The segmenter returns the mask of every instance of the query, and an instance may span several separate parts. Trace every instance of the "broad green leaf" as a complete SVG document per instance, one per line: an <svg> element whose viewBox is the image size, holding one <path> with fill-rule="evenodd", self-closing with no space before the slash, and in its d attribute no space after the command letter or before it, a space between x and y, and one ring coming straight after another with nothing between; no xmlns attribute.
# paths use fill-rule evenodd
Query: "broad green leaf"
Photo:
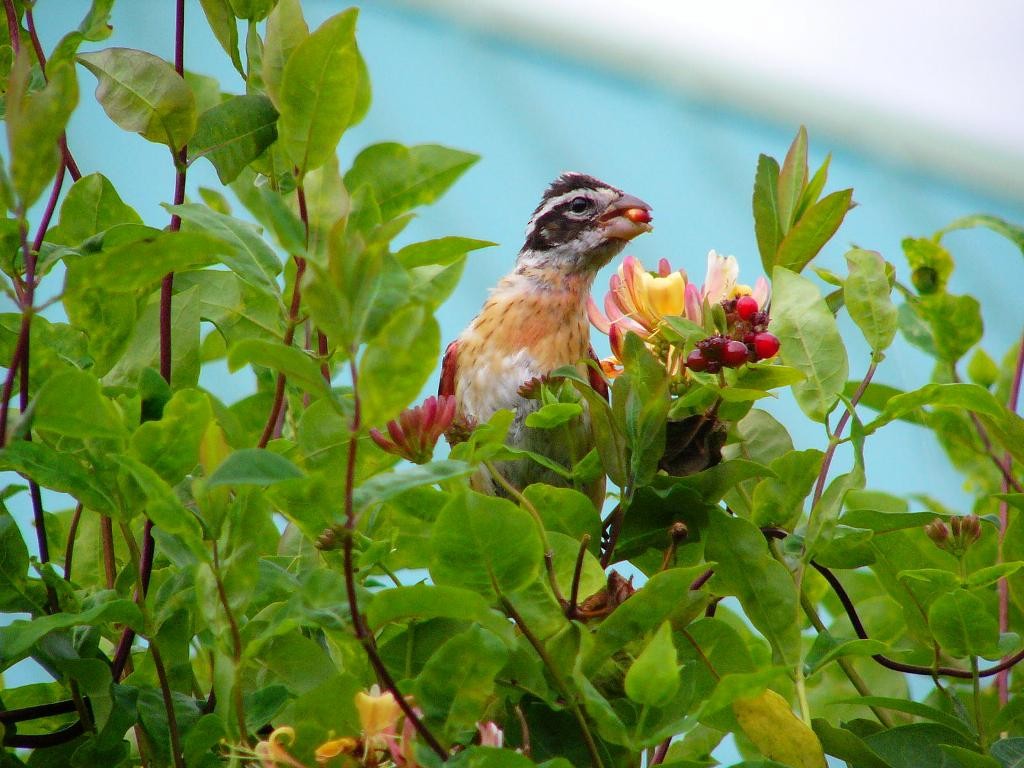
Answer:
<svg viewBox="0 0 1024 768"><path fill-rule="evenodd" d="M530 768L536 764L520 753L510 749L499 749L491 747L475 746L469 746L453 755L447 764L454 768ZM565 764L565 760L555 759L541 764L553 768L569 768L570 764Z"/></svg>
<svg viewBox="0 0 1024 768"><path fill-rule="evenodd" d="M822 164L817 170L802 192L798 205L794 213L794 220L799 220L804 214L810 206L817 202L827 180L829 166L831 159L831 153L828 153Z"/></svg>
<svg viewBox="0 0 1024 768"><path fill-rule="evenodd" d="M980 588L988 586L999 580L1015 573L1024 566L1024 562L1020 561L1006 562L991 566L982 568L970 574L967 579L966 586L969 588Z"/></svg>
<svg viewBox="0 0 1024 768"><path fill-rule="evenodd" d="M954 262L952 256L937 240L928 238L906 238L900 243L911 270L911 278L915 288L923 295L927 295L945 292L946 286L954 268Z"/></svg>
<svg viewBox="0 0 1024 768"><path fill-rule="evenodd" d="M77 370L67 370L52 376L41 388L36 398L32 425L37 429L53 432L57 434L85 439L92 438L124 439L128 436L117 407L101 392L99 381L92 374Z"/></svg>
<svg viewBox="0 0 1024 768"><path fill-rule="evenodd" d="M472 251L497 245L491 242L462 237L445 237L437 239L413 243L404 247L395 254L397 259L406 269L434 265L448 266L460 261L463 256Z"/></svg>
<svg viewBox="0 0 1024 768"><path fill-rule="evenodd" d="M110 181L100 173L93 173L81 178L70 187L61 205L58 225L51 229L47 237L48 241L68 245L76 245L99 233L121 224L142 224L142 219L131 207L125 204Z"/></svg>
<svg viewBox="0 0 1024 768"><path fill-rule="evenodd" d="M998 759L1004 768L1024 768L1024 738L1020 737L1013 737L1000 740L993 744L990 749L990 754L994 757Z"/></svg>
<svg viewBox="0 0 1024 768"><path fill-rule="evenodd" d="M627 483L626 446L626 438L617 422L607 401L593 389L589 382L572 367L564 367L552 372L552 377L557 376L567 378L588 403L591 424L602 466L611 481L621 487Z"/></svg>
<svg viewBox="0 0 1024 768"><path fill-rule="evenodd" d="M913 715L944 726L968 739L976 737L971 726L959 718L944 711L920 702L901 698L878 696L863 696L844 700L838 703L869 707L880 707Z"/></svg>
<svg viewBox="0 0 1024 768"><path fill-rule="evenodd" d="M360 57L355 38L355 27L358 9L349 9L330 18L307 38L298 43L288 56L282 74L277 104L280 114L278 128L280 143L301 175L322 165L333 153L344 132L352 123L356 113L362 75L359 64ZM279 57L272 66L279 66Z"/></svg>
<svg viewBox="0 0 1024 768"><path fill-rule="evenodd" d="M132 456L121 454L112 457L113 461L135 482L146 500L146 516L150 518L154 524L165 531L179 536L197 552L201 552L200 541L202 537L201 528L193 512L185 508L170 485L161 478L155 471Z"/></svg>
<svg viewBox="0 0 1024 768"><path fill-rule="evenodd" d="M631 665L625 677L625 690L630 699L642 705L657 707L664 706L672 700L679 688L680 682L676 651L672 638L672 631L669 622L663 622L644 649Z"/></svg>
<svg viewBox="0 0 1024 768"><path fill-rule="evenodd" d="M475 470L472 466L464 462L456 460L437 460L426 464L409 467L395 472L378 474L361 485L355 491L355 504L358 510L371 504L386 501L414 488L467 476Z"/></svg>
<svg viewBox="0 0 1024 768"><path fill-rule="evenodd" d="M100 51L79 55L78 60L98 78L96 97L109 117L122 129L140 134L149 141L165 144L175 152L186 144L195 132L197 120L194 95L188 86L169 63L145 51L125 48L109 48Z"/></svg>
<svg viewBox="0 0 1024 768"><path fill-rule="evenodd" d="M67 493L83 503L88 508L113 516L118 515L118 509L107 488L101 485L91 468L80 463L71 454L60 452L40 442L15 441L0 450L0 469L13 471L33 480L43 487Z"/></svg>
<svg viewBox="0 0 1024 768"><path fill-rule="evenodd" d="M200 114L195 132L188 146L190 164L200 157L205 157L213 164L222 184L229 184L237 178L242 169L262 154L277 138L277 112L269 99L259 93L232 97Z"/></svg>
<svg viewBox="0 0 1024 768"><path fill-rule="evenodd" d="M49 81L43 88L34 92L29 88L30 64L28 50L22 47L22 52L15 60L7 86L5 122L7 130L11 180L21 208L27 211L54 177L59 161L57 141L77 103L78 91L73 65L63 62L47 68Z"/></svg>
<svg viewBox="0 0 1024 768"><path fill-rule="evenodd" d="M784 362L805 374L806 380L792 386L798 404L808 417L822 423L835 404L844 387L848 373L847 355L833 315L829 311L813 283L788 269L776 267L773 276L772 326L781 343L781 355Z"/></svg>
<svg viewBox="0 0 1024 768"><path fill-rule="evenodd" d="M774 659L787 665L796 663L799 657L800 638L797 618L798 602L794 583L787 569L770 555L763 535L754 525L745 520L717 513L710 516L705 548L706 559L717 563L710 587L716 594L731 594L737 597L751 622L772 645Z"/></svg>
<svg viewBox="0 0 1024 768"><path fill-rule="evenodd" d="M774 158L761 154L758 160L752 200L756 236L762 264L765 273L770 274L776 263L776 256L782 237L777 200L778 179L780 171L778 163Z"/></svg>
<svg viewBox="0 0 1024 768"><path fill-rule="evenodd" d="M865 741L873 751L895 768L918 768L922 766L943 766L949 764L942 745L950 745L968 748L976 748L975 739L966 737L957 731L936 723L915 723L878 731L864 737Z"/></svg>
<svg viewBox="0 0 1024 768"><path fill-rule="evenodd" d="M244 169L237 179L231 185L231 189L242 204L265 229L273 233L281 248L292 254L301 254L305 249L305 237L304 226L297 214L293 212L281 194L265 185L257 183L257 178L253 169Z"/></svg>
<svg viewBox="0 0 1024 768"><path fill-rule="evenodd" d="M239 55L238 42L238 35L236 18L228 0L199 0L205 14L209 25L217 40L228 55L235 69L244 77L245 71Z"/></svg>
<svg viewBox="0 0 1024 768"><path fill-rule="evenodd" d="M582 415L582 406L577 403L550 403L527 415L525 422L527 427L545 429L551 429L561 426Z"/></svg>
<svg viewBox="0 0 1024 768"><path fill-rule="evenodd" d="M468 630L449 639L429 660L416 680L417 699L428 718L442 724L442 731L449 742L473 731L477 722L483 720L486 706L494 691L495 677L504 665L508 655L508 649L495 635L476 625Z"/></svg>
<svg viewBox="0 0 1024 768"><path fill-rule="evenodd" d="M891 764L881 758L858 736L846 728L834 727L823 718L813 718L812 725L814 730L827 754L837 757L846 761L848 765L855 765L859 768L892 768Z"/></svg>
<svg viewBox="0 0 1024 768"><path fill-rule="evenodd" d="M29 557L28 549L17 524L9 512L0 503L0 550L5 554L0 559L0 609L6 612L29 611L34 612L43 610L41 601L30 595L28 581Z"/></svg>
<svg viewBox="0 0 1024 768"><path fill-rule="evenodd" d="M113 623L125 624L137 630L142 628L142 616L137 605L131 600L117 598L113 591L104 591L91 596L92 607L78 613L60 613L39 618L29 621L17 620L4 627L0 627L0 659L6 669L13 662L27 655L34 644L50 633L55 631L77 626Z"/></svg>
<svg viewBox="0 0 1024 768"><path fill-rule="evenodd" d="M253 364L271 368L287 376L291 382L314 394L323 394L327 392L328 386L320 370L318 363L304 350L294 347L288 347L279 342L252 338L242 340L230 349L228 355L228 365L230 370L235 371L246 365Z"/></svg>
<svg viewBox="0 0 1024 768"><path fill-rule="evenodd" d="M806 377L801 371L787 366L766 364L746 364L736 373L735 382L737 387L755 390L768 390L780 387L785 387L803 381ZM721 396L725 397L728 393L729 388L721 390Z"/></svg>
<svg viewBox="0 0 1024 768"><path fill-rule="evenodd" d="M954 759L957 763L965 768L1003 768L1002 764L995 758L980 754L976 749L953 745L945 744L941 744L940 748L945 755Z"/></svg>
<svg viewBox="0 0 1024 768"><path fill-rule="evenodd" d="M322 259L328 248L330 232L349 213L350 201L342 181L337 157L331 154L323 165L307 174L302 181L306 205L306 217L309 233L306 251L312 259Z"/></svg>
<svg viewBox="0 0 1024 768"><path fill-rule="evenodd" d="M803 511L803 503L810 492L819 472L824 454L815 448L802 451L791 451L772 461L770 467L776 476L763 479L754 487L751 521L760 526L773 525L789 529L800 519Z"/></svg>
<svg viewBox="0 0 1024 768"><path fill-rule="evenodd" d="M983 656L987 658L997 658L999 654L998 644L999 638L998 622L979 597L963 589L959 589L937 598L928 611L929 626L944 652L954 657Z"/></svg>
<svg viewBox="0 0 1024 768"><path fill-rule="evenodd" d="M829 194L810 207L779 243L775 264L798 273L813 259L835 233L844 219L852 204L853 189L846 189Z"/></svg>
<svg viewBox="0 0 1024 768"><path fill-rule="evenodd" d="M616 378L612 388L612 411L619 426L626 439L629 461L630 486L642 486L651 482L666 451L666 418L670 404L668 377L664 368L654 358L637 334L627 334L622 355L626 372Z"/></svg>
<svg viewBox="0 0 1024 768"><path fill-rule="evenodd" d="M434 368L440 352L440 329L435 319L425 307L413 305L405 308L396 313L384 327L381 332L367 347L359 363L360 389L363 418L367 424L377 425L397 416L422 389Z"/></svg>
<svg viewBox="0 0 1024 768"><path fill-rule="evenodd" d="M1024 228L992 215L982 214L975 214L957 219L937 234L940 238L950 231L978 227L987 228L1008 239L1024 252Z"/></svg>
<svg viewBox="0 0 1024 768"><path fill-rule="evenodd" d="M596 553L600 545L601 522L600 517L591 500L580 492L569 488L560 488L537 482L523 490L523 494L536 508L547 530L564 534L578 542L584 534L589 534L591 538L590 547Z"/></svg>
<svg viewBox="0 0 1024 768"><path fill-rule="evenodd" d="M344 180L347 189L354 191L366 184L371 188L384 222L416 207L434 202L471 166L480 158L476 155L437 145L421 145L406 147L396 143L385 143L371 146L363 150L354 161Z"/></svg>
<svg viewBox="0 0 1024 768"><path fill-rule="evenodd" d="M233 452L211 475L206 484L208 488L220 486L240 486L249 485L266 486L292 479L303 477L303 473L294 464L284 457L263 449L244 449Z"/></svg>
<svg viewBox="0 0 1024 768"><path fill-rule="evenodd" d="M897 327L897 310L890 297L891 288L887 279L884 260L877 252L858 249L853 249L846 254L849 276L845 283L845 303L851 317L859 327L877 359L880 353L887 349L894 339Z"/></svg>
<svg viewBox="0 0 1024 768"><path fill-rule="evenodd" d="M452 586L419 584L383 590L375 594L367 609L367 622L375 632L390 623L414 620L418 621L436 618L445 618L468 622L476 622L499 638L508 646L515 646L512 626L504 616L494 611L478 593Z"/></svg>
<svg viewBox="0 0 1024 768"><path fill-rule="evenodd" d="M673 618L679 612L685 610L690 599L702 599L703 595L688 592L690 585L708 567L707 563L685 568L673 568L657 573L639 590L617 608L598 627L593 636L593 643L585 652L581 661L581 671L586 675L593 675L614 654L631 642L660 626L664 622Z"/></svg>
<svg viewBox="0 0 1024 768"><path fill-rule="evenodd" d="M281 271L281 264L277 255L262 237L257 227L249 223L215 211L205 205L185 204L177 206L167 206L167 209L198 229L219 238L230 246L221 257L222 262L249 284L271 295L277 296L280 290L276 278Z"/></svg>
<svg viewBox="0 0 1024 768"><path fill-rule="evenodd" d="M997 364L983 348L977 346L968 363L967 374L971 382L987 388L991 387L999 378L999 369Z"/></svg>
<svg viewBox="0 0 1024 768"><path fill-rule="evenodd" d="M909 392L894 395L887 400L881 414L874 420L865 426L865 433L870 434L891 421L898 419L912 420L908 416L914 416L923 406L930 405L966 410L999 419L1005 415L1005 408L987 389L974 384L939 384L933 383Z"/></svg>
<svg viewBox="0 0 1024 768"><path fill-rule="evenodd" d="M811 509L805 534L804 555L805 561L809 561L815 554L829 544L834 536L836 523L846 495L851 490L864 487L865 478L861 461L857 458L851 471L836 477L828 484L818 501Z"/></svg>
<svg viewBox="0 0 1024 768"><path fill-rule="evenodd" d="M805 657L804 662L807 675L812 675L836 659L851 656L868 656L885 653L889 650L888 645L877 640L863 639L845 639L835 638L826 631L822 631L816 638L810 650Z"/></svg>
<svg viewBox="0 0 1024 768"><path fill-rule="evenodd" d="M264 86L268 95L276 105L280 105L280 88L286 63L295 48L309 37L308 27L303 17L300 0L280 0L268 16L262 62L262 73Z"/></svg>
<svg viewBox="0 0 1024 768"><path fill-rule="evenodd" d="M508 593L530 584L539 576L543 553L535 522L528 513L505 499L486 496L471 491L453 494L435 522L432 541L434 550L429 572L437 584L463 587L493 597L496 591Z"/></svg>
<svg viewBox="0 0 1024 768"><path fill-rule="evenodd" d="M200 463L200 445L212 416L210 398L206 393L193 389L184 389L175 393L167 403L159 420L145 422L139 426L131 437L130 454L154 470L159 476L172 485L178 483Z"/></svg>
<svg viewBox="0 0 1024 768"><path fill-rule="evenodd" d="M919 297L912 306L917 312L930 326L935 353L940 360L952 363L957 361L982 339L983 327L980 304L974 296L942 293L933 295Z"/></svg>
<svg viewBox="0 0 1024 768"><path fill-rule="evenodd" d="M260 21L266 17L274 5L275 0L228 0L229 3L234 13L238 18L248 20L252 22Z"/></svg>
<svg viewBox="0 0 1024 768"><path fill-rule="evenodd" d="M763 755L793 768L826 768L827 764L822 746L813 730L795 715L786 700L773 690L768 689L758 696L750 698L738 698L733 703L733 711L742 730Z"/></svg>
<svg viewBox="0 0 1024 768"><path fill-rule="evenodd" d="M807 181L808 172L807 165L807 133L805 127L801 126L787 153L779 173L777 193L778 202L777 206L779 223L782 236L786 235L796 219L795 214Z"/></svg>

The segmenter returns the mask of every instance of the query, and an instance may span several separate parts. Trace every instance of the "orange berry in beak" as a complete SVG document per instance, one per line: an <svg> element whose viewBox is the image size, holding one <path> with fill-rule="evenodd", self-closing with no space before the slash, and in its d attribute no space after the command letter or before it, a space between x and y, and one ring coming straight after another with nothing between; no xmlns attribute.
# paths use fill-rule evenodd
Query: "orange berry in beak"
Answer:
<svg viewBox="0 0 1024 768"><path fill-rule="evenodd" d="M645 224L650 222L652 218L649 210L642 208L629 208L622 215L626 218L635 223L640 223Z"/></svg>

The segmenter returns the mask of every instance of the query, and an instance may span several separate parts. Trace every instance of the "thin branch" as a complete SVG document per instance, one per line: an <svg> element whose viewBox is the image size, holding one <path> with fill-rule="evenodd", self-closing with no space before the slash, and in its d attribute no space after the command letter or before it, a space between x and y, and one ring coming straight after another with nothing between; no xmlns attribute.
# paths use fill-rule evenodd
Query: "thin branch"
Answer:
<svg viewBox="0 0 1024 768"><path fill-rule="evenodd" d="M544 646L526 623L523 618L508 599L498 591L498 596L505 612L516 624L545 666L576 719L592 762L593 768L605 768L588 723L579 703L562 677L562 673L553 661Z"/></svg>
<svg viewBox="0 0 1024 768"><path fill-rule="evenodd" d="M843 413L829 442L815 486L811 507L812 511L822 496L831 463L843 432L852 415L853 410L860 400L870 383L877 368L877 362L873 360L859 386L851 398L849 407Z"/></svg>
<svg viewBox="0 0 1024 768"><path fill-rule="evenodd" d="M114 544L113 540L112 519L108 516L101 516L100 521L100 525L104 570L106 587L113 590L116 579L116 566Z"/></svg>
<svg viewBox="0 0 1024 768"><path fill-rule="evenodd" d="M443 761L448 760L449 754L423 722L403 695L380 657L372 634L364 622L359 610L355 581L355 572L353 556L353 534L355 529L354 488L359 431L361 427L361 406L358 388L358 373L355 360L356 350L350 351L350 369L352 382L353 412L347 464L344 506L345 520L343 544L343 564L347 598L354 631L369 659L382 685L389 690L407 719L436 755Z"/></svg>
<svg viewBox="0 0 1024 768"><path fill-rule="evenodd" d="M155 638L150 638L149 647L158 677L164 705L167 716L170 735L172 756L174 760L175 768L185 768L185 764L171 691L166 671Z"/></svg>
<svg viewBox="0 0 1024 768"><path fill-rule="evenodd" d="M578 604L579 591L580 583L585 555L591 539L590 534L584 534L581 540L575 563L571 585L569 602L566 612L567 617L571 619L576 618L576 612Z"/></svg>
<svg viewBox="0 0 1024 768"><path fill-rule="evenodd" d="M238 624L227 596L220 570L218 546L216 540L212 544L214 565L213 572L220 601L229 625L232 642L236 678L233 687L233 694L240 739L245 745L249 744L248 730L246 726L242 689L238 681L238 677L242 664L243 644Z"/></svg>
<svg viewBox="0 0 1024 768"><path fill-rule="evenodd" d="M1013 379L1008 399L1008 408L1012 413L1016 413L1024 374L1024 333L1018 347ZM1009 584L1007 577L1003 576L998 582L998 598L999 626L1001 633L1009 630L1009 609L1010 605ZM1006 501L1000 501L999 509L998 563L1004 562L1004 547L1005 537L1009 522L1008 505ZM997 680L998 699L1001 707L1005 707L1009 701L1009 670L1003 670L998 673ZM1003 473L1002 492L1008 492L1013 469L1012 455L1007 451L1004 455L1002 465Z"/></svg>
<svg viewBox="0 0 1024 768"><path fill-rule="evenodd" d="M610 514L605 529L608 532L607 539L600 562L602 568L607 568L611 563L621 527L624 514L620 501Z"/></svg>
<svg viewBox="0 0 1024 768"><path fill-rule="evenodd" d="M66 581L70 581L71 577L74 549L79 524L83 508L80 501L76 506L69 526L67 540L65 548L64 567L63 577Z"/></svg>

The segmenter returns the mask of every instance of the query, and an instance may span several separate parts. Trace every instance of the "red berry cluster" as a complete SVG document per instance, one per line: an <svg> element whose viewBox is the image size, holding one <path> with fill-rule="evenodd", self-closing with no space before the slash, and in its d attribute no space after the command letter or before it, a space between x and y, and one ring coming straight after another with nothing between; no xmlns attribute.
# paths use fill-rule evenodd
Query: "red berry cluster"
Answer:
<svg viewBox="0 0 1024 768"><path fill-rule="evenodd" d="M778 338L765 330L770 320L768 313L760 309L757 302L752 296L746 295L733 300L722 301L731 335L715 335L698 342L695 349L688 355L686 365L691 371L717 373L724 367L735 368L745 363L768 359L776 355L780 345Z"/></svg>

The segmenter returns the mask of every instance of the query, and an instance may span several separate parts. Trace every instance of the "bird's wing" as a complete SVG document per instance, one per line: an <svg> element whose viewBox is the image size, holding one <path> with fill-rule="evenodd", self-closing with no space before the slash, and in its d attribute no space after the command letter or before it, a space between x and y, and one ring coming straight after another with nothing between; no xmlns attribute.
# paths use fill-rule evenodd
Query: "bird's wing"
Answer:
<svg viewBox="0 0 1024 768"><path fill-rule="evenodd" d="M607 401L610 401L608 384L604 379L599 371L600 369L600 362L592 346L589 347L589 357L598 365L597 369L591 366L587 366L587 371L589 382L592 388Z"/></svg>
<svg viewBox="0 0 1024 768"><path fill-rule="evenodd" d="M458 341L453 341L446 348L443 358L441 376L438 389L438 396L455 396L457 366L458 346Z"/></svg>

